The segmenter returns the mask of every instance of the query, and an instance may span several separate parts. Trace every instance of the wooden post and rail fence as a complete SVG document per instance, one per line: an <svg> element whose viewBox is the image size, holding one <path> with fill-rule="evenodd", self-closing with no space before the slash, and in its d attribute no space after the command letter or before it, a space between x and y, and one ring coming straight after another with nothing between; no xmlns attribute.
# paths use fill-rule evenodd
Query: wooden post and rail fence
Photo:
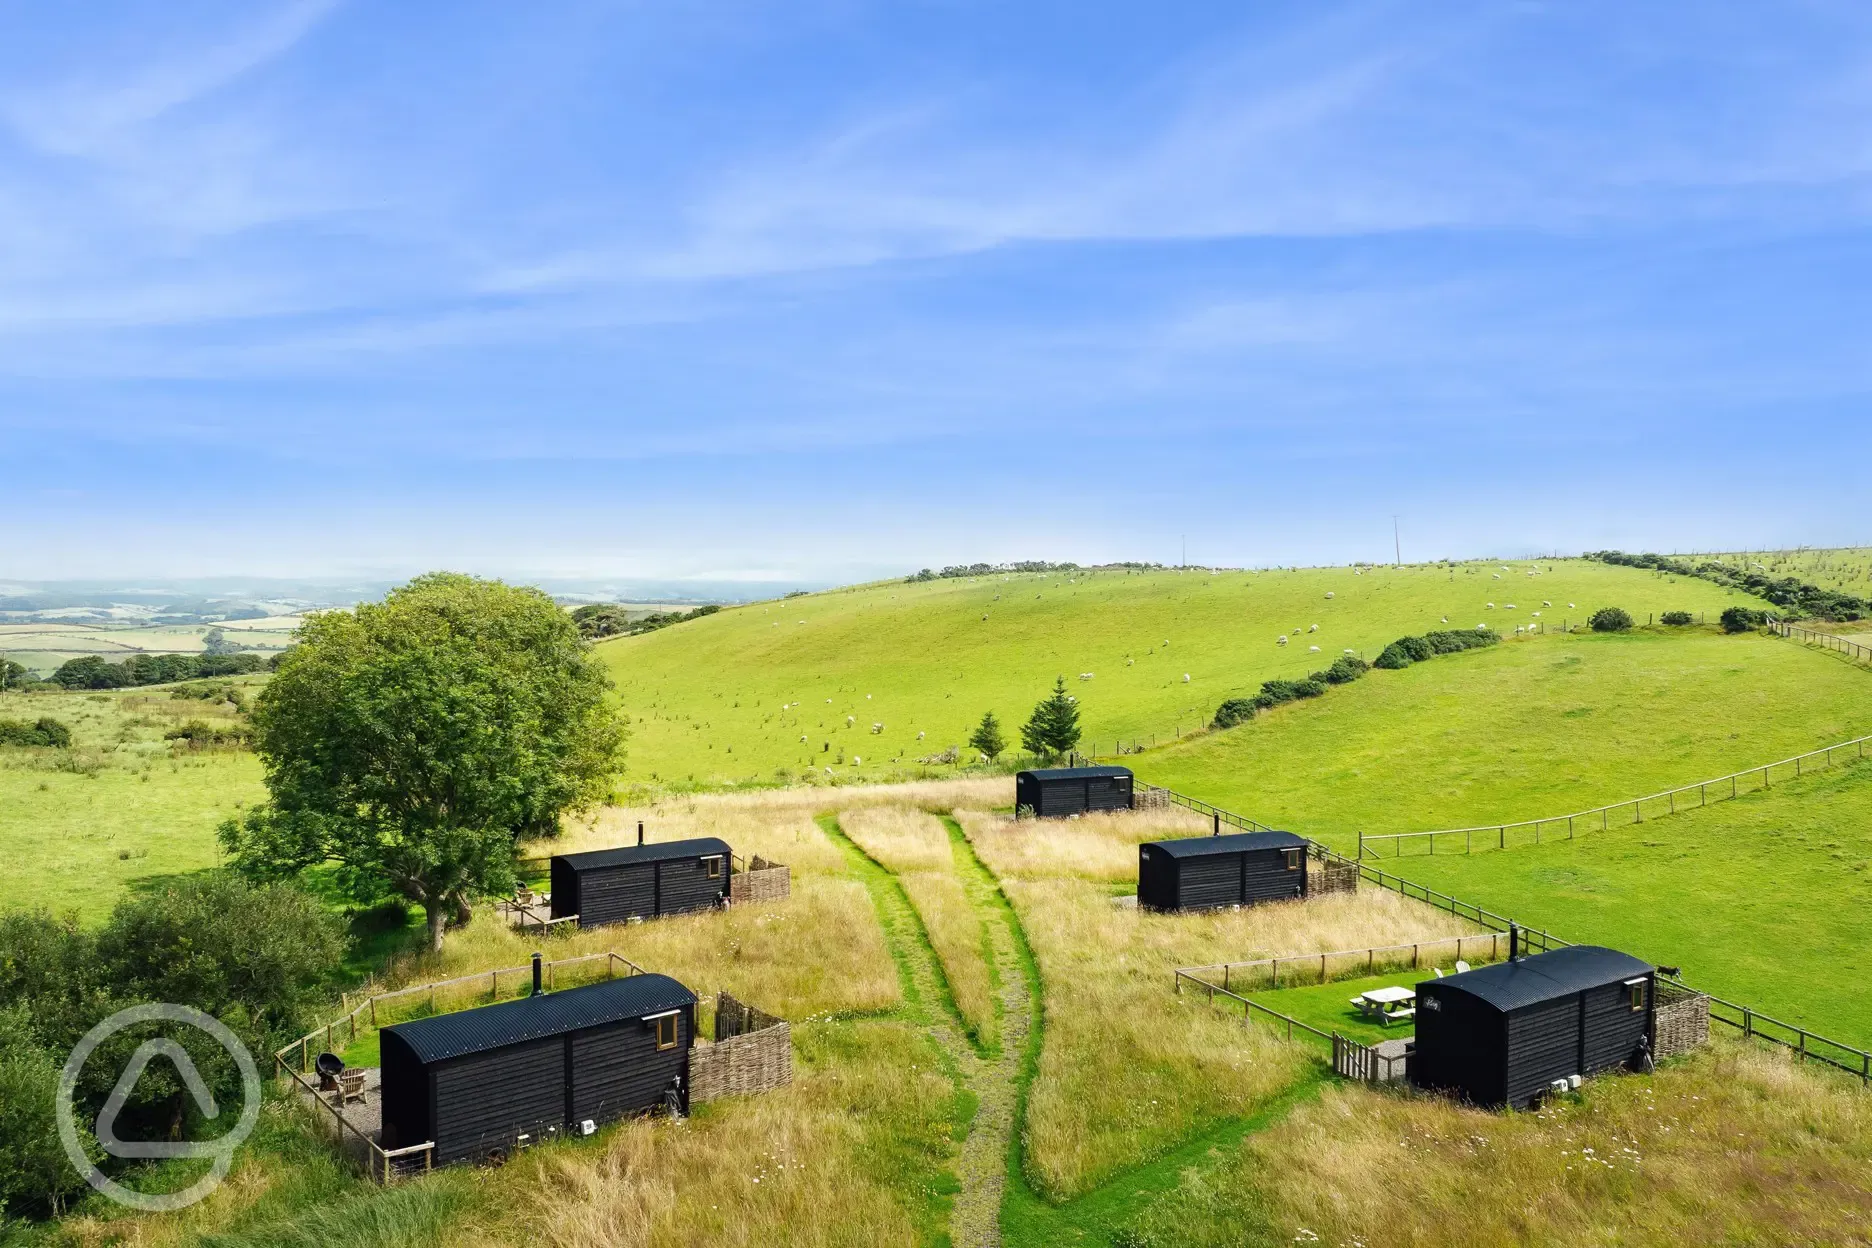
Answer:
<svg viewBox="0 0 1872 1248"><path fill-rule="evenodd" d="M1775 621L1768 626L1779 635L1789 639L1821 646L1863 661L1872 661L1872 645L1856 642L1843 637L1819 632L1783 622Z"/></svg>
<svg viewBox="0 0 1872 1248"><path fill-rule="evenodd" d="M1543 829L1550 829L1546 840L1573 839L1579 829L1589 830L1592 822L1600 823L1602 831L1609 830L1611 815L1620 814L1621 825L1644 822L1648 808L1654 818L1772 787L1774 769L1792 769L1795 778L1834 763L1836 754L1849 753L1855 759L1863 759L1872 736L1863 736L1777 761L1648 795L1559 816L1450 829L1382 834L1359 832L1358 859L1403 857L1406 842L1423 844L1425 857L1437 853L1438 838L1461 840L1460 846L1449 846L1444 852L1468 853L1509 848L1509 833L1531 831L1533 839L1522 844L1543 844ZM1389 856L1379 851L1387 842L1393 851ZM1739 787L1744 780L1751 782L1747 790Z"/></svg>
<svg viewBox="0 0 1872 1248"><path fill-rule="evenodd" d="M320 1051L337 1052L341 1039L346 1045L358 1037L361 1022L365 1028L380 1026L382 1005L410 998L425 999L430 1014L436 1013L448 990L485 983L488 1001L499 1001L502 977L523 976L530 985L532 963L508 967L366 995L354 1006L350 1006L351 994L340 996L345 1013L274 1052L274 1075L288 1078L331 1116L341 1147L348 1137L354 1137L361 1149L369 1176L386 1183L415 1166L411 1159L421 1156L421 1169L430 1170L433 1141L387 1151L344 1117L340 1107L333 1105L310 1079L314 1041L323 1041ZM618 978L620 966L625 977L646 973L642 967L614 952L604 952L541 963L544 986L550 990L557 977L556 968L570 968L602 961L605 980Z"/></svg>
<svg viewBox="0 0 1872 1248"><path fill-rule="evenodd" d="M1745 1036L1787 1049L1803 1062L1814 1061L1861 1078L1862 1083L1872 1087L1872 1051L1851 1045L1690 986L1678 978L1660 973L1659 980L1709 999L1711 1020L1725 1024ZM1470 903L1337 853L1324 845L1309 841L1313 856L1355 868L1360 878L1489 929L1497 938L1516 928L1523 952L1536 953L1572 946L1570 942ZM1413 948L1405 945L1362 950L1281 955L1277 958L1177 969L1173 983L1180 994L1186 980L1208 993L1211 1001L1218 995L1244 1005L1244 1025L1250 1016L1265 1015L1286 1029L1290 1038L1296 1030L1332 1041L1336 1037L1242 996L1229 985L1230 968L1275 964L1327 966L1326 959ZM1172 802L1213 815L1217 825L1259 829L1266 826L1168 790ZM1222 970L1222 984L1208 982L1201 974ZM1860 745L1870 737L1844 745ZM1462 938L1481 941L1481 935Z"/></svg>

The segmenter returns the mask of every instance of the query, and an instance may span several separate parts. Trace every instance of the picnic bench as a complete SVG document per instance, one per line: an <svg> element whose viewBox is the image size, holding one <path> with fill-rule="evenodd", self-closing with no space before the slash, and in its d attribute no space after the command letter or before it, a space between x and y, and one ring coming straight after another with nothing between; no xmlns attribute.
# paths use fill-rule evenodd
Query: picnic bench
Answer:
<svg viewBox="0 0 1872 1248"><path fill-rule="evenodd" d="M1370 990L1350 999L1354 1007L1364 1016L1386 1026L1393 1021L1403 1021L1415 1018L1415 990L1401 985Z"/></svg>

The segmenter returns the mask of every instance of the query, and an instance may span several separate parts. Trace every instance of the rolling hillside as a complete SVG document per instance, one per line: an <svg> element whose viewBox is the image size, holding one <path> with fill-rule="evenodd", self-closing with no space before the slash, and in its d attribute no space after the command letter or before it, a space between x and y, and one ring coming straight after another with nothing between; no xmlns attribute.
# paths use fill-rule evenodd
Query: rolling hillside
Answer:
<svg viewBox="0 0 1872 1248"><path fill-rule="evenodd" d="M627 779L668 783L762 780L821 768L879 778L964 739L985 710L998 713L1009 739L1056 676L1064 675L1082 704L1086 744L1108 753L1117 741L1161 744L1206 725L1218 703L1269 678L1305 675L1348 648L1370 657L1399 634L1486 623L1512 636L1515 626L1579 620L1601 605L1621 605L1640 618L1674 608L1713 615L1743 598L1710 583L1576 560L1210 573L1206 570L1108 571L877 584L731 609L701 620L601 646L633 723Z"/></svg>

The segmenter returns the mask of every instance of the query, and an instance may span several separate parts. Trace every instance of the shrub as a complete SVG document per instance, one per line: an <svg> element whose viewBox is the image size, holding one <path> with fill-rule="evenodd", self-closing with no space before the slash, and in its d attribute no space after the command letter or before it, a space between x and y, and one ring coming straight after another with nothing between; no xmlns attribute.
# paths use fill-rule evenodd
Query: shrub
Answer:
<svg viewBox="0 0 1872 1248"><path fill-rule="evenodd" d="M1633 626L1632 616L1619 607L1604 607L1593 613L1589 618L1588 623L1592 630L1598 632L1620 632L1629 631Z"/></svg>
<svg viewBox="0 0 1872 1248"><path fill-rule="evenodd" d="M1374 667L1387 670L1397 670L1410 666L1414 660L1410 653L1396 641L1385 647L1373 664Z"/></svg>
<svg viewBox="0 0 1872 1248"><path fill-rule="evenodd" d="M1359 678L1369 670L1371 665L1352 655L1343 655L1334 661L1324 673L1316 674L1315 679L1323 677L1326 682L1334 684L1342 684L1349 683Z"/></svg>
<svg viewBox="0 0 1872 1248"><path fill-rule="evenodd" d="M1661 614L1659 618L1662 624L1670 626L1684 626L1692 624L1694 620L1692 614L1686 611L1668 611Z"/></svg>
<svg viewBox="0 0 1872 1248"><path fill-rule="evenodd" d="M70 747L72 740L72 734L68 726L51 717L41 717L33 724L23 720L0 720L0 745L32 746L62 748Z"/></svg>
<svg viewBox="0 0 1872 1248"><path fill-rule="evenodd" d="M0 1008L0 1218L8 1211L44 1216L61 1214L66 1199L86 1189L86 1180L68 1163L54 1117L55 1090L60 1076L60 1062L34 1035L24 1007ZM95 1162L103 1155L83 1125L78 1128L82 1145Z"/></svg>
<svg viewBox="0 0 1872 1248"><path fill-rule="evenodd" d="M1768 613L1764 611L1737 606L1731 606L1723 611L1720 618L1721 625L1725 633L1742 633L1766 624Z"/></svg>
<svg viewBox="0 0 1872 1248"><path fill-rule="evenodd" d="M1252 718L1257 708L1256 699L1236 697L1225 700L1218 708L1211 725L1219 730L1236 726Z"/></svg>
<svg viewBox="0 0 1872 1248"><path fill-rule="evenodd" d="M185 748L197 750L220 746L244 746L250 741L250 734L246 729L239 727L218 728L202 720L191 720L180 726L164 732L164 739L185 744Z"/></svg>

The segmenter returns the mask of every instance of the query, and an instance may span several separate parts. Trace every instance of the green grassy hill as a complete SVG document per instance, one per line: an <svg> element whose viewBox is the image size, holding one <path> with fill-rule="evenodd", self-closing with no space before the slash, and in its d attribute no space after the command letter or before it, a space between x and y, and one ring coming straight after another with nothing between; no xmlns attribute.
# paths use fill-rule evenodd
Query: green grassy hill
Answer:
<svg viewBox="0 0 1872 1248"><path fill-rule="evenodd" d="M1723 553L1707 557L1742 570L1764 571L1776 577L1791 576L1808 583L1865 597L1872 597L1872 547L1788 550Z"/></svg>
<svg viewBox="0 0 1872 1248"><path fill-rule="evenodd" d="M1640 620L1672 608L1714 615L1734 602L1764 605L1702 581L1576 560L1211 573L1203 570L1022 575L872 585L739 608L600 647L634 723L627 773L629 780L687 783L757 779L829 766L841 774L883 775L964 740L984 710L998 713L1010 737L1056 676L1064 675L1082 705L1086 744L1108 753L1117 741L1161 744L1205 726L1222 699L1255 690L1264 679L1305 675L1349 648L1370 657L1399 634L1486 623L1512 636L1516 626L1578 622L1599 605L1622 605Z"/></svg>
<svg viewBox="0 0 1872 1248"><path fill-rule="evenodd" d="M1133 759L1141 777L1350 850L1359 834L1425 830L1558 815L1670 788L1872 732L1872 674L1833 655L1770 636L1659 628L1624 634L1576 633L1507 640L1499 647L1440 657L1399 671L1377 671L1321 697L1277 708L1240 727L1211 734Z"/></svg>

